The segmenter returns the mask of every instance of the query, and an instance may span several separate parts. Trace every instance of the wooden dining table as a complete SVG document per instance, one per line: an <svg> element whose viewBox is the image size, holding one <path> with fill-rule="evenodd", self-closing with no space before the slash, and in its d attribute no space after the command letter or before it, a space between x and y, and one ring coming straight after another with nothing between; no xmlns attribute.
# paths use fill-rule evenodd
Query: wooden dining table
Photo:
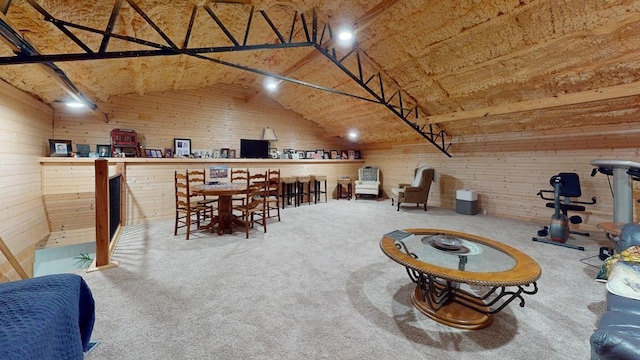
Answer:
<svg viewBox="0 0 640 360"><path fill-rule="evenodd" d="M244 183L221 183L219 184L210 184L196 185L192 187L192 191L207 196L218 196L218 215L210 224L212 232L216 232L214 226L217 222L218 226L217 231L219 235L232 232L232 224L236 221L236 217L233 215L232 208L232 199L233 195L241 194L245 194L247 190L247 185ZM238 221L239 226L243 224Z"/></svg>

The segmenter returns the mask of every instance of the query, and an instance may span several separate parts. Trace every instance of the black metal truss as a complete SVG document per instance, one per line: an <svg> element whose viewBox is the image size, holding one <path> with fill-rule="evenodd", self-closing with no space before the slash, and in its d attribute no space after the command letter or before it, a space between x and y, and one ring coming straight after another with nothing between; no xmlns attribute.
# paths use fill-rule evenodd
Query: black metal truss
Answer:
<svg viewBox="0 0 640 360"><path fill-rule="evenodd" d="M447 156L452 157L447 151L451 145L444 130L434 130L434 124L419 125L418 120L420 109L416 101L410 101L413 105L407 105L403 95L412 100L408 94L398 87L390 90L385 89L383 75L379 72L365 77L361 52L355 45L346 54L339 57L335 45L335 39L331 26L324 24L320 33L316 13L313 13L312 23L309 24L304 14L295 12L288 34L283 34L275 25L264 10L258 11L277 39L276 43L250 44L249 35L256 11L253 5L249 13L242 41L232 34L209 5L194 6L183 43L180 47L132 0L116 0L106 29L97 29L55 18L34 0L25 0L48 21L85 52L78 53L54 54L40 54L18 35L12 36L11 26L0 16L0 34L15 45L15 56L0 57L0 65L41 63L51 67L74 88L63 73L54 63L59 62L158 56L186 55L293 83L382 105L389 110ZM307 47L314 48L327 58L369 94L371 98L348 93L254 68L213 58L205 55L219 53L291 48ZM163 44L135 37L113 33L114 24L125 1L166 42ZM225 45L206 47L188 47L197 12L204 10L223 32L231 45ZM151 48L146 50L116 51L108 51L109 41L113 38ZM70 29L101 35L102 39L99 49L95 50L75 35ZM0 11L6 14L11 5L11 0L4 0L0 5ZM298 25L304 33L304 41L293 41ZM357 69L351 70L345 65L345 61L354 56ZM15 43L15 38L23 40ZM386 95L392 91L391 97Z"/></svg>

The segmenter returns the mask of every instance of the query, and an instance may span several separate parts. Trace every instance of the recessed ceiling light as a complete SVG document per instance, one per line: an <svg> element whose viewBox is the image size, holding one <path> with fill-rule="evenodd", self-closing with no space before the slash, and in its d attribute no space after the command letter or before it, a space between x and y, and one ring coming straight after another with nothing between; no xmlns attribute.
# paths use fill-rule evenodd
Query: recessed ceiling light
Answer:
<svg viewBox="0 0 640 360"><path fill-rule="evenodd" d="M357 132L353 131L350 131L348 135L349 139L354 140L355 140L359 137L358 136Z"/></svg>

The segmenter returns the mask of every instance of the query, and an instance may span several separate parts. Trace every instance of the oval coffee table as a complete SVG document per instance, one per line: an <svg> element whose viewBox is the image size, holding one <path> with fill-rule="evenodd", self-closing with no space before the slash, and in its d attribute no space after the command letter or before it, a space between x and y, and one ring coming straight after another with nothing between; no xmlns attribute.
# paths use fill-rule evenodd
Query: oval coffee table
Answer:
<svg viewBox="0 0 640 360"><path fill-rule="evenodd" d="M404 266L416 287L412 295L412 302L419 311L436 321L453 327L465 329L479 329L487 327L492 323L494 314L500 311L514 300L518 299L521 307L525 304L523 294L533 295L538 291L536 282L542 273L536 261L521 251L502 243L479 236L455 231L434 229L406 229L404 232L414 235L401 240L396 240L386 235L382 239L380 245L383 252L393 260Z"/></svg>

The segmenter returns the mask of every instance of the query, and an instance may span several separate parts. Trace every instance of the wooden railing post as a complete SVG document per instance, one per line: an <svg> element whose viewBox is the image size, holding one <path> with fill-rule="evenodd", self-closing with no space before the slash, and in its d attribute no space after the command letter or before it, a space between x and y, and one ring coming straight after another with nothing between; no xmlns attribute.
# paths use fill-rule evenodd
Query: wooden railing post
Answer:
<svg viewBox="0 0 640 360"><path fill-rule="evenodd" d="M95 267L99 269L118 265L109 261L109 246L110 242L109 219L109 179L108 160L104 159L99 159L95 161L95 205L96 227L96 252Z"/></svg>

